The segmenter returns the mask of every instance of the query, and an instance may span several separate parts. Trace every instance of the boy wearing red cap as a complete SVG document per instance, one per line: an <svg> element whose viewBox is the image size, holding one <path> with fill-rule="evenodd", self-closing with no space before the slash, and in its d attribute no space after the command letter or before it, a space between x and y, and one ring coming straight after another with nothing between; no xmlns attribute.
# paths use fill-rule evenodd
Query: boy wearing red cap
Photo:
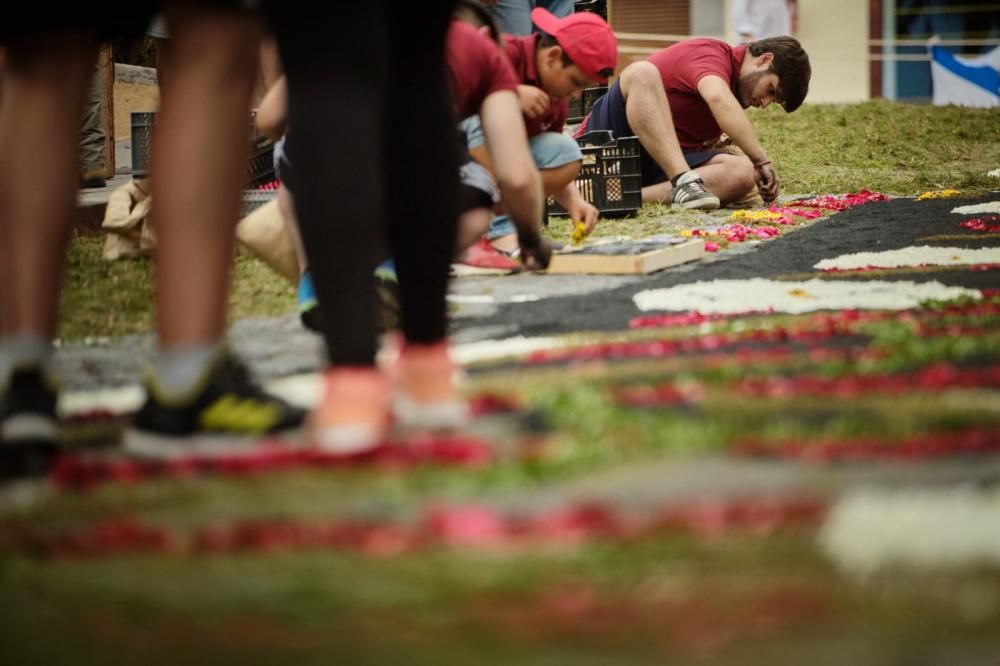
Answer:
<svg viewBox="0 0 1000 666"><path fill-rule="evenodd" d="M617 61L617 42L609 25L597 15L585 11L560 19L541 7L531 12L532 20L542 33L525 36L504 35L504 50L520 80L517 92L528 133L532 155L541 174L546 195L553 196L569 213L572 219L584 222L590 231L597 223L598 210L583 198L574 183L581 166L582 154L577 143L562 132L568 113L567 99L584 88L604 83L613 72ZM504 252L516 251L517 241L513 226L504 215L493 220L488 235L496 248ZM475 159L492 170L492 165L484 145L478 117L465 122L470 152Z"/></svg>

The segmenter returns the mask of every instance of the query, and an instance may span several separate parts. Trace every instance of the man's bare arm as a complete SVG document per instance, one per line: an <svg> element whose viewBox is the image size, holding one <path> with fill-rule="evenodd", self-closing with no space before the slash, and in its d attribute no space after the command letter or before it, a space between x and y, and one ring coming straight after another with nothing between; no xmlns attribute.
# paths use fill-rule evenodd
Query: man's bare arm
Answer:
<svg viewBox="0 0 1000 666"><path fill-rule="evenodd" d="M749 119L727 83L721 77L710 75L702 78L698 84L698 91L709 107L713 116L720 127L745 154L755 163L768 160L767 153L758 141L755 131Z"/></svg>
<svg viewBox="0 0 1000 666"><path fill-rule="evenodd" d="M698 91L709 107L718 125L748 157L754 165L755 180L762 198L767 202L774 201L780 190L780 182L768 156L758 139L752 124L726 82L721 77L710 75L702 78L698 84Z"/></svg>

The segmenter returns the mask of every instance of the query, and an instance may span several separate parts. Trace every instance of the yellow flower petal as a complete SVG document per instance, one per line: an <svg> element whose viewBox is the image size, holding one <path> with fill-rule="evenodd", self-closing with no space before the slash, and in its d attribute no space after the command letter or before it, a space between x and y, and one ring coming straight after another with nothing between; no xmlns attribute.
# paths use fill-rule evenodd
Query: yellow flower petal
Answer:
<svg viewBox="0 0 1000 666"><path fill-rule="evenodd" d="M917 201L921 201L931 199L951 198L959 196L961 194L961 190L949 189L934 191L928 191L921 194L916 198Z"/></svg>

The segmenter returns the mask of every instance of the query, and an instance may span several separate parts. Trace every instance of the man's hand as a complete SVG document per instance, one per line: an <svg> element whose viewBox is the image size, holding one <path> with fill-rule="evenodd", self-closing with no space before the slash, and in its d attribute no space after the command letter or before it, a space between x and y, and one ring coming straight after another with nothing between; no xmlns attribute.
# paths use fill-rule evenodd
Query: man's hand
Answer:
<svg viewBox="0 0 1000 666"><path fill-rule="evenodd" d="M765 203L771 203L776 199L780 190L780 183L777 175L770 161L766 161L762 163L754 165L754 171L755 179L759 192Z"/></svg>
<svg viewBox="0 0 1000 666"><path fill-rule="evenodd" d="M571 220L584 223L586 227L586 232L588 235L592 232L598 221L599 211L596 207L580 197L569 204L567 210Z"/></svg>
<svg viewBox="0 0 1000 666"><path fill-rule="evenodd" d="M546 112L550 105L550 100L545 91L535 86L520 84L517 88L518 101L523 114L527 117L533 119L540 116Z"/></svg>
<svg viewBox="0 0 1000 666"><path fill-rule="evenodd" d="M525 267L531 270L543 270L548 267L551 259L552 252L552 248L548 241L544 240L536 230L524 231L518 230L518 240L520 248L520 258Z"/></svg>

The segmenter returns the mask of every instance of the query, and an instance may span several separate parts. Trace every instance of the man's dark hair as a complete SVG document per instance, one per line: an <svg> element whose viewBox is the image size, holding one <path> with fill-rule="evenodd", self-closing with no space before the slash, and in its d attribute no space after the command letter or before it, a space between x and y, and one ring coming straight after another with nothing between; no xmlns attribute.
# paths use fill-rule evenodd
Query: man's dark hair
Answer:
<svg viewBox="0 0 1000 666"><path fill-rule="evenodd" d="M481 3L476 0L457 0L453 13L453 17L475 27L488 27L490 36L494 42L501 43L501 32L494 17Z"/></svg>
<svg viewBox="0 0 1000 666"><path fill-rule="evenodd" d="M755 57L765 53L771 53L775 56L768 71L777 74L779 79L779 94L780 102L787 113L798 109L807 95L811 72L811 68L808 56L796 39L786 36L763 39L749 43L748 52Z"/></svg>
<svg viewBox="0 0 1000 666"><path fill-rule="evenodd" d="M538 49L547 48L554 46L561 46L558 41L554 36L544 33L540 33L540 37L537 46ZM567 67L575 64L563 48L561 58L563 65ZM597 73L602 77L607 78L613 74L613 69L606 68Z"/></svg>

